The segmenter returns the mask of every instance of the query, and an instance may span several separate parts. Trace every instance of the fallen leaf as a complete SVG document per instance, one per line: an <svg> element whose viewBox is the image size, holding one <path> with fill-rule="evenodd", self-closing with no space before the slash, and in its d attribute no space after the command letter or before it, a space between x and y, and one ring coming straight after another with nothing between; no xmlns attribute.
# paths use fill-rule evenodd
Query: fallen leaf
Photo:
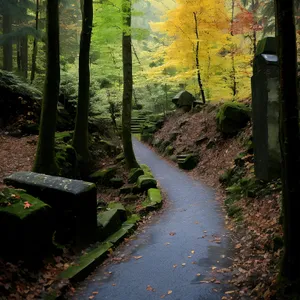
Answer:
<svg viewBox="0 0 300 300"><path fill-rule="evenodd" d="M243 246L241 244L237 244L235 247L235 249L239 249Z"/></svg>
<svg viewBox="0 0 300 300"><path fill-rule="evenodd" d="M95 291L91 294L96 295L100 292L96 291Z"/></svg>
<svg viewBox="0 0 300 300"><path fill-rule="evenodd" d="M112 286L116 286L115 282L114 284L113 282Z"/></svg>
<svg viewBox="0 0 300 300"><path fill-rule="evenodd" d="M225 294L232 294L236 292L233 290L229 291L226 291Z"/></svg>
<svg viewBox="0 0 300 300"><path fill-rule="evenodd" d="M197 264L197 262L193 261L192 264Z"/></svg>
<svg viewBox="0 0 300 300"><path fill-rule="evenodd" d="M166 246L171 244L168 242L164 244L166 245Z"/></svg>
<svg viewBox="0 0 300 300"><path fill-rule="evenodd" d="M172 294L172 290L170 290L166 293L169 295Z"/></svg>
<svg viewBox="0 0 300 300"><path fill-rule="evenodd" d="M188 258L191 258L193 256L188 256Z"/></svg>
<svg viewBox="0 0 300 300"><path fill-rule="evenodd" d="M92 299L96 296L90 296L89 299Z"/></svg>
<svg viewBox="0 0 300 300"><path fill-rule="evenodd" d="M201 276L201 274L199 273L197 273L197 276Z"/></svg>
<svg viewBox="0 0 300 300"><path fill-rule="evenodd" d="M199 222L197 221L193 222L196 224L199 224Z"/></svg>
<svg viewBox="0 0 300 300"><path fill-rule="evenodd" d="M171 236L173 236L177 233L175 232L170 232L169 235Z"/></svg>
<svg viewBox="0 0 300 300"><path fill-rule="evenodd" d="M165 294L163 295L159 298L163 298L161 299L165 298L166 295Z"/></svg>
<svg viewBox="0 0 300 300"><path fill-rule="evenodd" d="M174 263L173 268L176 268L177 266L177 264L175 264Z"/></svg>
<svg viewBox="0 0 300 300"><path fill-rule="evenodd" d="M182 263L182 266L185 266L186 264L187 263Z"/></svg>
<svg viewBox="0 0 300 300"><path fill-rule="evenodd" d="M142 256L133 256L133 258L135 258L137 260L142 258Z"/></svg>
<svg viewBox="0 0 300 300"><path fill-rule="evenodd" d="M217 267L213 266L210 268L213 270L217 269Z"/></svg>
<svg viewBox="0 0 300 300"><path fill-rule="evenodd" d="M193 250L190 252L193 254L196 252Z"/></svg>
<svg viewBox="0 0 300 300"><path fill-rule="evenodd" d="M24 209L25 209L29 208L33 205L31 204L27 201L25 201L24 204Z"/></svg>
<svg viewBox="0 0 300 300"><path fill-rule="evenodd" d="M155 288L154 290L149 284L146 289L148 291L150 291L155 292Z"/></svg>

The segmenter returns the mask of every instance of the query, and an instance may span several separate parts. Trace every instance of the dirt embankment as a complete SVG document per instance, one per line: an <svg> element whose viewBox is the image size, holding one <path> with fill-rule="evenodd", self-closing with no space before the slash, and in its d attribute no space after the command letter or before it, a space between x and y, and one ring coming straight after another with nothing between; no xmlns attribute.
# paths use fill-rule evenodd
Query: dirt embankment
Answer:
<svg viewBox="0 0 300 300"><path fill-rule="evenodd" d="M231 268L233 275L231 283L237 286L238 292L226 299L276 299L283 299L278 294L276 281L282 252L282 227L280 223L280 201L281 195L280 180L268 183L262 182L256 179L254 173L254 153L248 150L251 143L252 128L250 123L234 137L224 137L217 129L216 116L219 105L208 105L200 112L192 113L176 112L168 117L162 129L155 134L155 139L172 141L170 145L175 149L174 154L193 153L198 154L200 161L196 168L189 172L192 176L203 181L217 189L218 199L227 211L226 224L233 235L236 253ZM221 183L219 179L226 171L233 176L228 184Z"/></svg>

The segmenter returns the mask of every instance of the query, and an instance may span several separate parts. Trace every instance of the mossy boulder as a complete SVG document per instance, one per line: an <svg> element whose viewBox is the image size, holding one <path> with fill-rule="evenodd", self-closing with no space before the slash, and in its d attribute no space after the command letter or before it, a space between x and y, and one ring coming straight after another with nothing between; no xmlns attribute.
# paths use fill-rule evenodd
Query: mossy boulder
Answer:
<svg viewBox="0 0 300 300"><path fill-rule="evenodd" d="M134 168L130 170L128 179L128 183L136 183L139 177L139 176L144 175L144 171L140 168Z"/></svg>
<svg viewBox="0 0 300 300"><path fill-rule="evenodd" d="M150 189L151 188L156 188L157 186L157 182L154 178L144 175L142 175L138 178L137 183L137 187L141 189L142 191L146 191Z"/></svg>
<svg viewBox="0 0 300 300"><path fill-rule="evenodd" d="M216 117L218 130L224 134L231 135L237 134L240 130L246 126L250 119L251 110L245 105L241 103L233 102L229 102L224 104L220 107Z"/></svg>
<svg viewBox="0 0 300 300"><path fill-rule="evenodd" d="M89 180L92 182L103 184L109 184L111 179L116 175L117 171L117 167L113 166L114 167L110 167L99 170L89 175Z"/></svg>
<svg viewBox="0 0 300 300"><path fill-rule="evenodd" d="M0 194L0 226L1 242L0 253L1 255L19 259L34 259L41 258L51 250L52 242L52 238L54 231L54 216L51 207L42 201L32 196L21 190L11 189L5 188Z"/></svg>
<svg viewBox="0 0 300 300"><path fill-rule="evenodd" d="M173 155L173 154L175 150L175 148L171 145L170 145L166 147L165 151L165 155L169 156Z"/></svg>
<svg viewBox="0 0 300 300"><path fill-rule="evenodd" d="M177 158L178 166L182 169L186 170L190 170L194 169L197 165L199 161L199 159L198 155L192 154L184 154L182 155L178 155Z"/></svg>
<svg viewBox="0 0 300 300"><path fill-rule="evenodd" d="M73 136L73 131L65 131L63 132L56 132L55 135L55 139L56 143L62 143L60 142L68 143L72 140Z"/></svg>
<svg viewBox="0 0 300 300"><path fill-rule="evenodd" d="M124 152L121 152L121 153L117 155L115 160L116 160L117 163L121 162L125 160L125 157Z"/></svg>
<svg viewBox="0 0 300 300"><path fill-rule="evenodd" d="M70 145L63 143L61 144L57 144L55 147L55 157L57 164L59 168L59 175L63 177L74 179L79 177L80 173L79 171L78 160L77 154L75 149Z"/></svg>
<svg viewBox="0 0 300 300"><path fill-rule="evenodd" d="M156 138L155 138L152 143L153 146L157 148L159 148L163 141L163 140Z"/></svg>
<svg viewBox="0 0 300 300"><path fill-rule="evenodd" d="M158 148L158 149L160 153L164 153L166 149L170 144L171 146L171 142L168 140L166 140L162 142Z"/></svg>
<svg viewBox="0 0 300 300"><path fill-rule="evenodd" d="M154 136L153 137L153 133L143 132L141 135L141 141L145 143L151 144L153 140Z"/></svg>
<svg viewBox="0 0 300 300"><path fill-rule="evenodd" d="M124 182L123 178L115 177L111 179L110 180L110 186L116 189L120 188L121 187L124 185Z"/></svg>
<svg viewBox="0 0 300 300"><path fill-rule="evenodd" d="M109 156L113 157L117 155L119 153L120 149L114 144L110 141L106 140L100 140L99 143L103 149Z"/></svg>

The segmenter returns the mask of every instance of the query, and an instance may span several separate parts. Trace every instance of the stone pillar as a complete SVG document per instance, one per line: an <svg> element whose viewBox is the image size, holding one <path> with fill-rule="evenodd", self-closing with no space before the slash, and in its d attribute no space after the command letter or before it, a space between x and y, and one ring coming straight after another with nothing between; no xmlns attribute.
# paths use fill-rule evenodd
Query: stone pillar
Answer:
<svg viewBox="0 0 300 300"><path fill-rule="evenodd" d="M280 164L281 158L280 154L279 133L279 70L278 57L276 53L277 48L276 43L276 39L268 37L260 41L257 48L257 52L254 59L253 75L251 80L252 86L253 139L254 148L255 173L258 179L264 180L268 181L280 177Z"/></svg>

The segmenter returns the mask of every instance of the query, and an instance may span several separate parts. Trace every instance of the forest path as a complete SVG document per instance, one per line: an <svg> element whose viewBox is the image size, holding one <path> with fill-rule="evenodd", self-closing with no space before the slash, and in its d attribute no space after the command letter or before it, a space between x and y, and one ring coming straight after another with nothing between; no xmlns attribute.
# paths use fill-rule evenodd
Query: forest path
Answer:
<svg viewBox="0 0 300 300"><path fill-rule="evenodd" d="M132 241L129 246L124 246L118 249L121 256L131 258L126 261L116 264L101 266L77 288L77 292L73 299L91 299L128 300L160 299L165 298L169 300L208 300L221 299L225 292L231 289L226 283L226 275L217 271L230 265L231 248L229 234L224 227L224 217L220 206L215 199L214 191L200 182L194 180L183 172L163 160L146 146L134 139L134 148L138 161L148 165L162 188L168 194L168 207L160 214L153 217L151 223L138 235L136 240ZM216 283L208 282L212 279L217 279Z"/></svg>

